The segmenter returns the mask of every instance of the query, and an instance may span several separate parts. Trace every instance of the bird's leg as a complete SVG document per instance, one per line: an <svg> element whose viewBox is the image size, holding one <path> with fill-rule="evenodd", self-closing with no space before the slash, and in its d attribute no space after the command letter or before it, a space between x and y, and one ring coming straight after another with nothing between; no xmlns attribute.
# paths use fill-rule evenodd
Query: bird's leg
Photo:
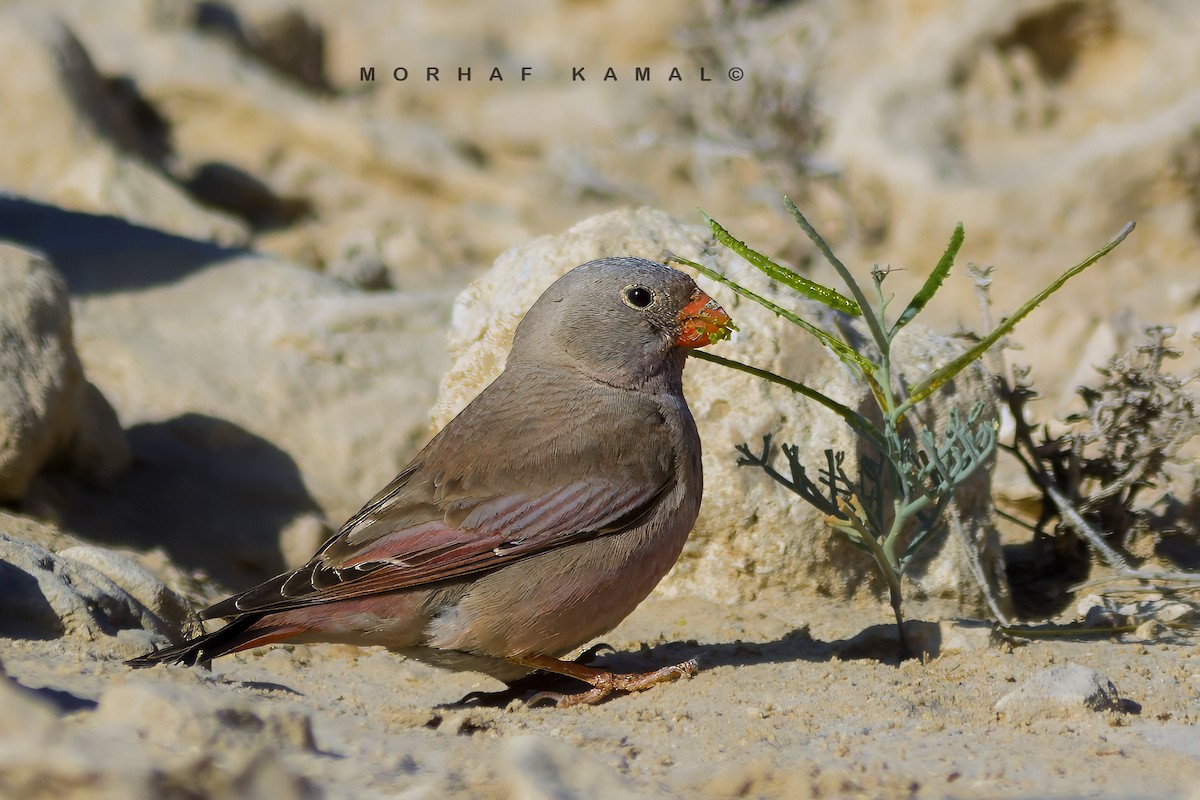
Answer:
<svg viewBox="0 0 1200 800"><path fill-rule="evenodd" d="M471 706L505 707L511 700L521 698L540 685L545 685L548 677L545 670L538 670L508 684L507 689L494 692L474 691L469 693L452 705L454 707ZM586 665L596 660L603 651L615 652L615 648L605 643L598 643L575 658L573 663ZM555 692L543 691L533 696L542 699L566 696ZM548 679L555 685L564 683L562 674L551 674Z"/></svg>
<svg viewBox="0 0 1200 800"><path fill-rule="evenodd" d="M591 690L575 694L565 694L554 692L540 692L529 700L530 704L545 700L552 700L559 708L577 705L598 703L614 691L633 692L642 691L660 683L675 681L681 677L694 675L698 670L698 663L694 659L648 672L634 673L617 673L588 666L575 662L562 661L548 656L541 655L507 659L512 663L573 678L591 685Z"/></svg>

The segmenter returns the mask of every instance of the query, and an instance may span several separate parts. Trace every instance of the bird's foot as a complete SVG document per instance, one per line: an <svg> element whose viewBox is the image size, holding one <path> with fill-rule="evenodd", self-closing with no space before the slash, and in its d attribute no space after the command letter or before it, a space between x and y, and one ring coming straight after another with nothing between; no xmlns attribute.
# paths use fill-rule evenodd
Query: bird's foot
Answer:
<svg viewBox="0 0 1200 800"><path fill-rule="evenodd" d="M538 690L548 685L552 687L565 687L569 685L568 676L561 672L539 668L533 672L508 684L504 690L490 692L486 691L472 691L456 702L447 706L452 708L471 707L488 707L503 708L513 701L529 697L527 704L532 703L539 698L570 697L569 693L559 692L548 689ZM606 651L616 652L614 647L604 643L598 643L582 653L571 662L564 662L585 667ZM571 678L579 679L572 674Z"/></svg>
<svg viewBox="0 0 1200 800"><path fill-rule="evenodd" d="M661 683L672 682L682 677L691 677L699 671L698 663L694 658L678 664L671 665L652 671L637 673L616 673L588 668L589 675L578 674L578 668L572 673L560 672L590 683L592 688L583 692L572 694L548 691L539 692L529 699L528 706L545 702L552 703L559 709L581 705L591 705L601 702L614 692L639 692ZM553 671L551 667L544 666L540 668Z"/></svg>

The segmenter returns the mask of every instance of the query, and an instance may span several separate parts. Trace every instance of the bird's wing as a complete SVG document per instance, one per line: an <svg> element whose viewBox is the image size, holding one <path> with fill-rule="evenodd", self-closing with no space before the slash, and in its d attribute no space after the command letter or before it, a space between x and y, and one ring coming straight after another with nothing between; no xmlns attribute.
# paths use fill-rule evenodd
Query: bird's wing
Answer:
<svg viewBox="0 0 1200 800"><path fill-rule="evenodd" d="M306 565L206 609L204 617L225 617L247 612L273 611L394 591L485 572L553 548L626 530L646 519L675 484L674 449L658 440L662 432L652 423L639 439L563 436L561 419L552 440L526 430L527 448L512 448L493 464L470 458L446 459L440 452L460 444L449 427L400 475L342 527ZM581 418L567 428L614 423L582 412Z"/></svg>
<svg viewBox="0 0 1200 800"><path fill-rule="evenodd" d="M621 531L637 525L652 512L671 484L626 486L580 481L543 493L519 493L486 499L472 506L458 525L451 525L443 518L399 527L371 539L365 546L347 550L337 546L346 540L346 533L338 534L310 563L209 609L205 617L225 616L252 611L272 611L410 588L487 571L549 549Z"/></svg>

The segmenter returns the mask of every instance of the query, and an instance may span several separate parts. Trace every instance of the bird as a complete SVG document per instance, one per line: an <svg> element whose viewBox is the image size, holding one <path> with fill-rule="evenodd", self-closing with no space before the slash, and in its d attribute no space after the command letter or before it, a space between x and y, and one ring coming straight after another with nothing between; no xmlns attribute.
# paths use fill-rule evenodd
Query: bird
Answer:
<svg viewBox="0 0 1200 800"><path fill-rule="evenodd" d="M646 258L604 257L571 269L546 289L518 324L503 372L428 442L406 467L323 544L308 563L217 603L201 613L203 619L226 619L224 627L128 661L135 668L163 663L206 664L220 656L273 643L339 643L377 645L437 667L487 674L513 687L532 673L568 676L591 687L571 694L543 692L533 697L563 707L600 702L614 692L634 692L697 673L694 659L647 672L618 673L562 658L612 629L646 598L677 560L699 514L703 488L700 437L683 393L682 376L688 351L726 339L735 328L728 314L685 273Z"/></svg>

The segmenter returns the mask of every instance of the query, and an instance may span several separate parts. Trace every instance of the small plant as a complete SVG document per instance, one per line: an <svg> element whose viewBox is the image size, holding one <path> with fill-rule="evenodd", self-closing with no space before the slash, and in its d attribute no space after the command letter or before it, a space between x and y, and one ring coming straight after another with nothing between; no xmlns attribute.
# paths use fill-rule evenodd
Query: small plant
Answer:
<svg viewBox="0 0 1200 800"><path fill-rule="evenodd" d="M1176 332L1169 326L1145 327L1145 343L1128 352L1114 356L1097 369L1102 380L1099 386L1077 388L1083 409L1063 420L1064 433L1052 436L1045 425L1039 435L1028 405L1037 396L1028 379L1028 368L1006 368L1001 352L997 352L997 393L1015 421L1011 442L1000 447L1017 459L1042 497L1036 521L998 509L1002 517L1032 531L1037 550L1050 550L1053 574L1059 579L1071 572L1072 562L1087 561L1089 551L1113 571L1071 589L1099 587L1104 595L1163 595L1178 600L1200 593L1200 573L1150 570L1129 565L1127 548L1137 534L1170 532L1195 541L1198 525L1169 491L1155 502L1146 502L1150 491L1171 484L1167 465L1180 463L1180 452L1200 434L1200 400L1187 390L1200 372L1180 377L1164 370L1166 362L1182 354L1167 342ZM989 276L987 270L976 270L976 280L987 315ZM1200 600L1187 599L1191 606L1200 608ZM1154 505L1165 506L1165 513L1155 513ZM1081 552L1078 543L1086 541L1088 549Z"/></svg>
<svg viewBox="0 0 1200 800"><path fill-rule="evenodd" d="M878 408L882 424L875 423L849 407L801 383L763 369L701 351L695 356L769 380L815 401L841 416L868 445L872 456L860 457L858 475L852 478L844 468L844 453L826 450L826 462L814 481L799 460L799 447L784 444L782 450L788 463L786 473L775 468L775 448L769 436L758 453L740 444L740 464L758 468L824 513L831 526L873 557L886 581L904 655L908 653L901 610L903 574L917 552L935 533L957 487L990 457L996 445L997 423L983 416L981 403L970 409L953 409L941 434L923 424L914 409L988 350L1030 312L1068 280L1113 250L1134 227L1129 222L1112 241L1058 278L961 355L910 385L903 384L892 360L892 341L925 308L949 273L965 235L958 224L943 255L919 291L893 322L886 316L892 298L883 293L887 269L873 268L871 298L788 197L784 199L787 209L845 283L852 299L803 277L745 245L715 221L704 215L716 239L772 279L847 316L862 317L869 332L869 345L856 350L852 338L821 329L710 268L676 256L671 257L792 322L817 338L867 387Z"/></svg>
<svg viewBox="0 0 1200 800"><path fill-rule="evenodd" d="M1047 492L1057 491L1116 547L1125 546L1136 529L1146 527L1150 512L1138 498L1163 480L1165 468L1191 439L1200 434L1200 405L1185 387L1200 374L1181 378L1162 371L1165 360L1179 357L1182 353L1166 344L1174 329L1153 325L1145 329L1147 343L1096 368L1103 379L1098 388L1081 387L1077 390L1085 409L1066 418L1068 431L1059 437L1045 433L1036 441L1025 406L1035 395L1027 379L1028 370L1015 370L1012 385L1002 373L999 378L1000 397L1009 406L1016 422L1013 445L1004 447L1020 461L1027 474L1043 493L1042 514L1033 527L1041 532L1050 521L1061 521L1062 516Z"/></svg>

